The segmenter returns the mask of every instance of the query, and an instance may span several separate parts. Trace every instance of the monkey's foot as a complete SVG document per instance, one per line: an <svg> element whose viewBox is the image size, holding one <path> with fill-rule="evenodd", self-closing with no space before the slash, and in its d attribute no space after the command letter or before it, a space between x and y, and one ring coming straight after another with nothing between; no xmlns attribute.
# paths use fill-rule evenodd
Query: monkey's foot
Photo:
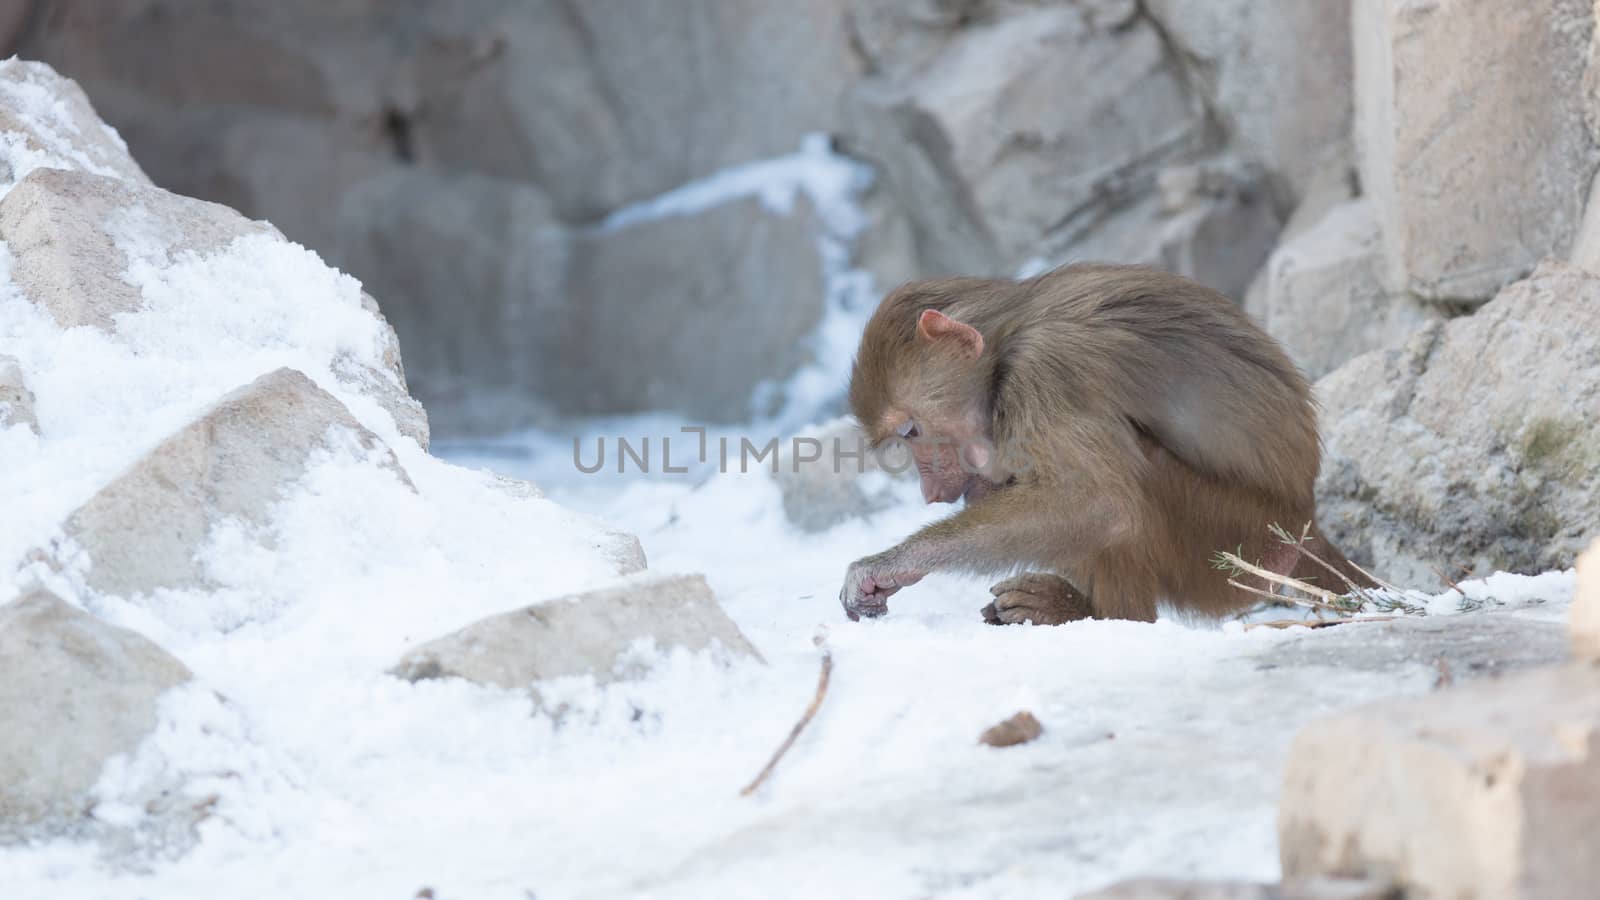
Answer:
<svg viewBox="0 0 1600 900"><path fill-rule="evenodd" d="M1056 625L1092 617L1092 609L1088 599L1060 576L1044 573L1025 573L1002 581L990 588L995 600L981 609L984 620L991 624L1017 624Z"/></svg>

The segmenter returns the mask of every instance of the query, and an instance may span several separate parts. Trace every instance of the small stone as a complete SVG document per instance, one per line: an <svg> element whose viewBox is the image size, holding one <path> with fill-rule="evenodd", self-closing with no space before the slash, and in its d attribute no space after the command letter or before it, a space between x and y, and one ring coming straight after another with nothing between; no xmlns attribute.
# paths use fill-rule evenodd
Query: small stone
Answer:
<svg viewBox="0 0 1600 900"><path fill-rule="evenodd" d="M1038 738L1044 732L1041 724L1029 711L1020 711L1009 718L989 728L980 735L979 742L992 747L1007 747L1030 742Z"/></svg>

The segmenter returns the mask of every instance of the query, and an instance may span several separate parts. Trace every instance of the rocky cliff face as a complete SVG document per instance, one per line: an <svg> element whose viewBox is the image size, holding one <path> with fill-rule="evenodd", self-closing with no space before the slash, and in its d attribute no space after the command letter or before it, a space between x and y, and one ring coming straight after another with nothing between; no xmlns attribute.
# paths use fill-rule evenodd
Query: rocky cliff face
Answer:
<svg viewBox="0 0 1600 900"><path fill-rule="evenodd" d="M869 271L883 289L906 277L953 272L1003 274L1071 259L1111 257L1168 266L1241 296L1320 163L1348 135L1351 104L1345 1L1234 2L1225 14L1130 0L931 0L643 4L629 2L281 2L262 12L195 2L53 0L15 27L14 47L78 80L160 185L265 218L374 288L408 351L411 381L441 432L506 430L553 412L603 413L667 407L714 422L748 419L755 385L778 382L811 360L801 341L823 316L829 265ZM872 167L873 188L836 192L821 203L854 208L870 227L841 236L816 209L756 207L735 191L659 227L605 228L621 214L741 166L793 155L807 134L828 134L836 150ZM572 377L572 358L608 358L607 373ZM701 368L707 344L733 350L714 372Z"/></svg>

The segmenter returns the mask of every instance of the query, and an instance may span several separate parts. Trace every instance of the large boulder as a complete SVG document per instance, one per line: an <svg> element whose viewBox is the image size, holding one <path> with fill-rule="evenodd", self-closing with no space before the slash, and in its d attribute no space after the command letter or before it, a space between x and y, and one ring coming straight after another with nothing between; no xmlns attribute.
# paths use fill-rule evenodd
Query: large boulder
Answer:
<svg viewBox="0 0 1600 900"><path fill-rule="evenodd" d="M808 360L804 345L823 312L822 226L801 197L787 212L751 197L658 214L616 217L589 229L562 226L545 194L533 186L473 175L446 175L396 168L359 184L346 199L343 255L360 270L376 272L369 283L386 301L406 343L414 387L442 428L453 431L507 430L554 412L626 412L666 407L707 422L746 420L752 391L761 382L778 381Z"/></svg>
<svg viewBox="0 0 1600 900"><path fill-rule="evenodd" d="M213 582L199 553L215 526L228 519L263 527L284 489L303 473L313 452L327 448L341 433L381 459L401 481L410 482L391 453L350 415L340 402L298 371L282 368L224 396L191 423L154 448L71 515L64 530L90 556L89 585L98 591L126 596L166 588L203 587Z"/></svg>
<svg viewBox="0 0 1600 900"><path fill-rule="evenodd" d="M1225 159L1163 167L1156 174L1156 191L1114 211L1063 247L1050 246L1037 261L1041 263L1104 260L1153 266L1194 279L1233 298L1242 298L1275 245L1282 226L1267 186L1251 168Z"/></svg>
<svg viewBox="0 0 1600 900"><path fill-rule="evenodd" d="M1384 235L1387 287L1429 299L1479 303L1529 271L1542 256L1567 254L1577 234L1591 181L1600 163L1600 146L1586 124L1590 94L1583 87L1595 17L1591 0L1532 0L1511 4L1488 0L1451 0L1423 3L1412 0L1354 0L1353 21L1358 142L1363 190L1371 196Z"/></svg>
<svg viewBox="0 0 1600 900"><path fill-rule="evenodd" d="M549 192L565 222L583 223L734 164L781 154L833 121L839 98L861 69L846 31L842 0L797 6L778 0L731 4L698 0L657 8L623 0L494 4L456 0L400 10L382 0L329 3L293 0L246 13L233 7L188 3L166 15L141 0L66 0L35 28L23 47L24 54L54 62L100 99L109 119L125 128L136 155L150 161L155 180L181 192L210 197L207 187L239 191L239 196L220 197L261 216L256 165L282 170L286 155L303 178L285 183L305 202L318 205L311 192L327 184L327 157L319 152L283 153L302 122L330 134L339 153L378 154L390 160L535 184ZM265 123L265 145L254 152L230 133Z"/></svg>
<svg viewBox="0 0 1600 900"><path fill-rule="evenodd" d="M862 83L853 98L848 129L852 150L877 163L911 217L924 270L977 274L1009 271L1034 253L1042 240L1064 247L1135 196L1153 189L1156 167L1194 147L1204 128L1203 110L1184 88L1181 72L1167 55L1157 30L1127 3L1125 19L1106 21L1075 5L1041 7L983 19L961 31L913 72L886 71Z"/></svg>
<svg viewBox="0 0 1600 900"><path fill-rule="evenodd" d="M540 347L547 359L536 387L570 412L601 410L629 412L671 408L704 422L748 421L752 411L752 391L764 381L777 381L812 359L806 339L819 326L826 294L819 245L820 227L807 200L797 198L790 212L776 211L753 196L682 215L662 217L579 233L574 241L567 296L547 299L536 315L547 326Z"/></svg>
<svg viewBox="0 0 1600 900"><path fill-rule="evenodd" d="M1400 348L1360 356L1317 383L1327 453L1318 487L1320 513L1329 538L1391 580L1414 585L1435 584L1435 570L1466 564L1486 573L1498 570L1533 572L1570 566L1600 513L1600 278L1559 262L1546 262L1528 279L1511 286L1471 316L1425 326Z"/></svg>
<svg viewBox="0 0 1600 900"><path fill-rule="evenodd" d="M1279 816L1280 854L1285 877L1368 876L1394 882L1404 896L1497 900L1590 896L1600 879L1600 855L1593 851L1600 820L1600 666L1573 665L1484 680L1416 698L1390 701L1314 723L1299 734L1289 755Z"/></svg>
<svg viewBox="0 0 1600 900"><path fill-rule="evenodd" d="M479 684L514 690L536 690L536 682L557 677L589 675L601 684L631 674L619 665L638 641L650 641L659 649L683 648L693 652L716 648L732 657L759 658L759 654L722 610L703 576L645 576L611 587L553 599L519 610L493 616L423 644L406 653L392 673L411 682L436 678L460 678Z"/></svg>
<svg viewBox="0 0 1600 900"><path fill-rule="evenodd" d="M1269 171L1280 202L1286 210L1304 196L1319 167L1349 134L1352 114L1352 59L1349 22L1351 0L1147 0L1143 6L1178 52L1190 80L1202 88L1211 111L1227 132L1234 149Z"/></svg>
<svg viewBox="0 0 1600 900"><path fill-rule="evenodd" d="M119 316L140 311L146 300L129 272L135 261L166 267L177 260L218 253L241 239L256 236L282 241L282 235L270 224L250 220L225 206L180 196L146 184L77 171L39 167L0 199L0 236L12 253L11 277L29 299L50 313L63 328L86 326L117 334ZM398 430L426 447L430 436L426 412L407 392L397 339L370 296L361 298L367 313L377 320L381 341L377 369L350 358L330 360L330 366L340 379L373 399L394 417Z"/></svg>
<svg viewBox="0 0 1600 900"><path fill-rule="evenodd" d="M0 430L19 424L38 432L38 424L34 409L35 398L27 386L22 369L13 357L0 355Z"/></svg>
<svg viewBox="0 0 1600 900"><path fill-rule="evenodd" d="M86 823L92 800L90 793L110 757L131 753L157 726L157 702L163 693L191 679L185 666L140 635L104 623L47 592L36 590L0 607L0 719L6 726L0 729L0 843L53 830L71 830Z"/></svg>
<svg viewBox="0 0 1600 900"><path fill-rule="evenodd" d="M1332 208L1319 220L1279 245L1269 259L1259 286L1246 297L1245 309L1276 339L1309 377L1318 379L1350 359L1372 350L1398 346L1425 323L1444 318L1443 311L1403 295L1392 295L1382 281L1382 236L1370 201L1353 200Z"/></svg>
<svg viewBox="0 0 1600 900"><path fill-rule="evenodd" d="M49 65L12 58L0 60L0 191L26 176L32 170L42 166L72 168L148 185L149 179L134 160L117 132L100 120L82 89L74 82L57 74Z"/></svg>

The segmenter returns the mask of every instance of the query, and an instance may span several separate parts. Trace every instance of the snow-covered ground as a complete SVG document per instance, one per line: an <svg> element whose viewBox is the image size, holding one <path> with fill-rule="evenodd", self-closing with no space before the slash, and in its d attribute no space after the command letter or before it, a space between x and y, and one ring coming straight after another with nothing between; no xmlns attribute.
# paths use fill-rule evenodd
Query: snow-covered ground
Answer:
<svg viewBox="0 0 1600 900"><path fill-rule="evenodd" d="M544 692L570 705L559 719L536 711L525 696L453 682L404 683L380 671L399 634L365 616L413 617L450 597L318 598L270 627L180 635L149 621L141 623L196 671L202 684L174 695L154 747L105 779L152 777L151 766L206 774L190 790L219 797L199 848L143 873L112 873L91 848L60 843L0 851L0 883L16 898L409 897L428 886L441 898L685 897L1059 897L1135 873L1271 878L1276 870L1274 802L1287 743L1298 726L1321 713L1383 696L1427 690L1436 676L1426 663L1365 671L1278 664L1271 655L1287 641L1320 640L1332 633L1091 621L1057 628L994 628L979 621L983 583L935 577L896 596L889 618L855 624L844 621L835 598L844 566L938 513L921 508L909 484L899 507L813 536L785 523L777 488L765 474L656 478L556 475L572 458L560 439L529 441L534 458L482 457L458 446L460 460L543 477L558 500L639 532L655 570L706 571L726 607L767 659L730 665L681 653L657 659L651 678L599 689L579 678ZM821 632L836 659L831 688L818 716L757 796L739 796L813 696ZM1571 578L1558 574L1469 586L1513 604L1543 600L1520 615L1559 618ZM976 744L979 731L1020 709L1033 710L1047 729L1038 742L1001 751Z"/></svg>
<svg viewBox="0 0 1600 900"><path fill-rule="evenodd" d="M1271 878L1275 873L1274 798L1289 737L1309 718L1373 698L1428 689L1435 676L1427 661L1355 667L1297 662L1279 652L1291 641L1330 641L1329 634L1163 623L1084 622L1058 628L993 628L980 622L984 583L936 576L896 597L886 620L846 623L835 599L845 566L943 511L923 508L907 483L892 509L812 535L787 524L777 487L766 474L660 477L583 476L572 466L570 432L440 450L460 463L533 477L561 504L515 497L489 476L432 459L379 407L336 377L338 359L378 364L381 334L360 310L359 289L300 247L245 237L212 255L167 255L133 219L118 239L146 305L119 318L116 334L59 327L18 292L0 248L0 345L18 359L36 397L42 437L19 425L0 431L0 560L54 544L66 569L34 564L0 574L0 603L39 579L107 621L139 631L182 660L197 678L167 697L156 734L102 775L92 814L109 825L139 827L149 791L171 785L208 812L198 845L182 855L108 859L96 845L60 840L0 848L0 898L340 898L502 898L1063 897L1135 873ZM417 492L354 445L336 441L282 497L267 528L216 530L203 558L222 591L166 591L129 599L83 593L81 565L57 526L65 515L223 392L282 365L302 369L393 449ZM582 678L539 688L559 716L538 710L526 695L443 680L409 684L384 673L408 646L486 616L611 578L586 519L563 506L638 533L656 571L703 572L766 662L640 651L650 676L601 688ZM814 366L791 385L777 419L749 430L759 444L836 394L860 305L842 268ZM814 143L788 164L740 171L712 191L854 190ZM1567 573L1468 586L1544 620L1559 618L1572 587ZM739 797L814 694L820 632L837 665L816 719L756 796ZM1023 708L1046 726L1038 742L1002 750L977 745L979 731ZM677 434L678 423L658 419L583 425L583 437ZM655 216L708 200L693 191L636 212ZM1457 599L1442 596L1429 611L1450 613Z"/></svg>

